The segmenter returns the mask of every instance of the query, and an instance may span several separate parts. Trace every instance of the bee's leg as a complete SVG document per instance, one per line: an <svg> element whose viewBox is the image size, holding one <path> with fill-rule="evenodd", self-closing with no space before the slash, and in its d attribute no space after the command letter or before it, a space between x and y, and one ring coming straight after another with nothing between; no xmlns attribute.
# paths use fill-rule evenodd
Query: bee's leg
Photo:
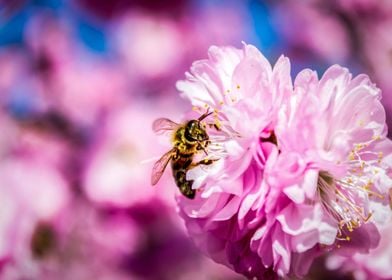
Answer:
<svg viewBox="0 0 392 280"><path fill-rule="evenodd" d="M199 150L203 150L206 156L208 156L207 149L206 151L205 146L204 148L200 142L197 144L197 145L196 149Z"/></svg>
<svg viewBox="0 0 392 280"><path fill-rule="evenodd" d="M214 128L218 131L222 131L221 130L220 126L216 123L208 123L206 124L210 127L208 128Z"/></svg>
<svg viewBox="0 0 392 280"><path fill-rule="evenodd" d="M204 159L200 161L199 160L198 164L207 165L209 165L213 163L219 159Z"/></svg>
<svg viewBox="0 0 392 280"><path fill-rule="evenodd" d="M192 163L190 167L191 168L195 167L199 165L209 165L213 163L219 159L204 159L200 161L195 163Z"/></svg>
<svg viewBox="0 0 392 280"><path fill-rule="evenodd" d="M175 160L179 158L179 151L180 150L176 149L174 154L173 157L174 161Z"/></svg>

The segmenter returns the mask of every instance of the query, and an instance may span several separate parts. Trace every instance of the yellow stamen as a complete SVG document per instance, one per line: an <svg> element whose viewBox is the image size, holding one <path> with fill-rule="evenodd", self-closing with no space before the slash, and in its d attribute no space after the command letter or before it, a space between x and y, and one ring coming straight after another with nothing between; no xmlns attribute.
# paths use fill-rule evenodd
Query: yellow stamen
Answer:
<svg viewBox="0 0 392 280"><path fill-rule="evenodd" d="M379 140L381 139L381 136L379 135L374 135L372 138L372 140L376 140L374 141Z"/></svg>

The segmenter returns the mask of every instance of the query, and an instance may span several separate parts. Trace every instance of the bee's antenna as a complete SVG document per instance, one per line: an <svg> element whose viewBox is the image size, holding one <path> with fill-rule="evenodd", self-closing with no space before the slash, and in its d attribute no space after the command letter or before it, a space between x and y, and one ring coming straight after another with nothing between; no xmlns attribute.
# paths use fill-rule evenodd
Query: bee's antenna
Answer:
<svg viewBox="0 0 392 280"><path fill-rule="evenodd" d="M209 109L207 109L207 112L200 116L198 119L199 123L201 121L213 113L214 112L209 112Z"/></svg>

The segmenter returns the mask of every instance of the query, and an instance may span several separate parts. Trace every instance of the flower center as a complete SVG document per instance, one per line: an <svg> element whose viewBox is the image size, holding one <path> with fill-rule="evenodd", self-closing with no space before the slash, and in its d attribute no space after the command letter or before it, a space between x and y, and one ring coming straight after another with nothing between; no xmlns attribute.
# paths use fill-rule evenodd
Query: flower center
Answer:
<svg viewBox="0 0 392 280"><path fill-rule="evenodd" d="M380 140L380 137L373 137L370 141L362 143L355 144L352 150L344 162L338 162L337 164L347 169L346 175L342 178L338 179L330 173L326 171L320 171L317 184L319 196L323 205L326 210L339 224L339 235L342 236L344 232L351 232L365 223L371 218L372 214L369 208L369 202L372 197L379 199L384 200L385 196L377 192L374 184L377 174L385 169L382 152L376 152L368 148L372 142Z"/></svg>
<svg viewBox="0 0 392 280"><path fill-rule="evenodd" d="M367 206L369 194L374 192L369 190L371 182L364 183L363 178L357 177L348 177L341 180L337 180L329 173L325 171L320 171L318 181L318 190L322 203L326 210L339 224L339 236L343 235L342 233L347 230L350 232L359 227L370 219L372 215Z"/></svg>

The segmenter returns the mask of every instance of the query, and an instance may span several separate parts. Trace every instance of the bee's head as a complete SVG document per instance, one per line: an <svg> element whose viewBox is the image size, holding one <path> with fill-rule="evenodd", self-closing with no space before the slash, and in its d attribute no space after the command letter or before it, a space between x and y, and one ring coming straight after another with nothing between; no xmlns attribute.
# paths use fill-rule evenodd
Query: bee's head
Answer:
<svg viewBox="0 0 392 280"><path fill-rule="evenodd" d="M205 124L204 124L198 120L191 120L186 124L185 129L185 137L188 141L193 142L200 142L207 141L209 138L207 133Z"/></svg>

